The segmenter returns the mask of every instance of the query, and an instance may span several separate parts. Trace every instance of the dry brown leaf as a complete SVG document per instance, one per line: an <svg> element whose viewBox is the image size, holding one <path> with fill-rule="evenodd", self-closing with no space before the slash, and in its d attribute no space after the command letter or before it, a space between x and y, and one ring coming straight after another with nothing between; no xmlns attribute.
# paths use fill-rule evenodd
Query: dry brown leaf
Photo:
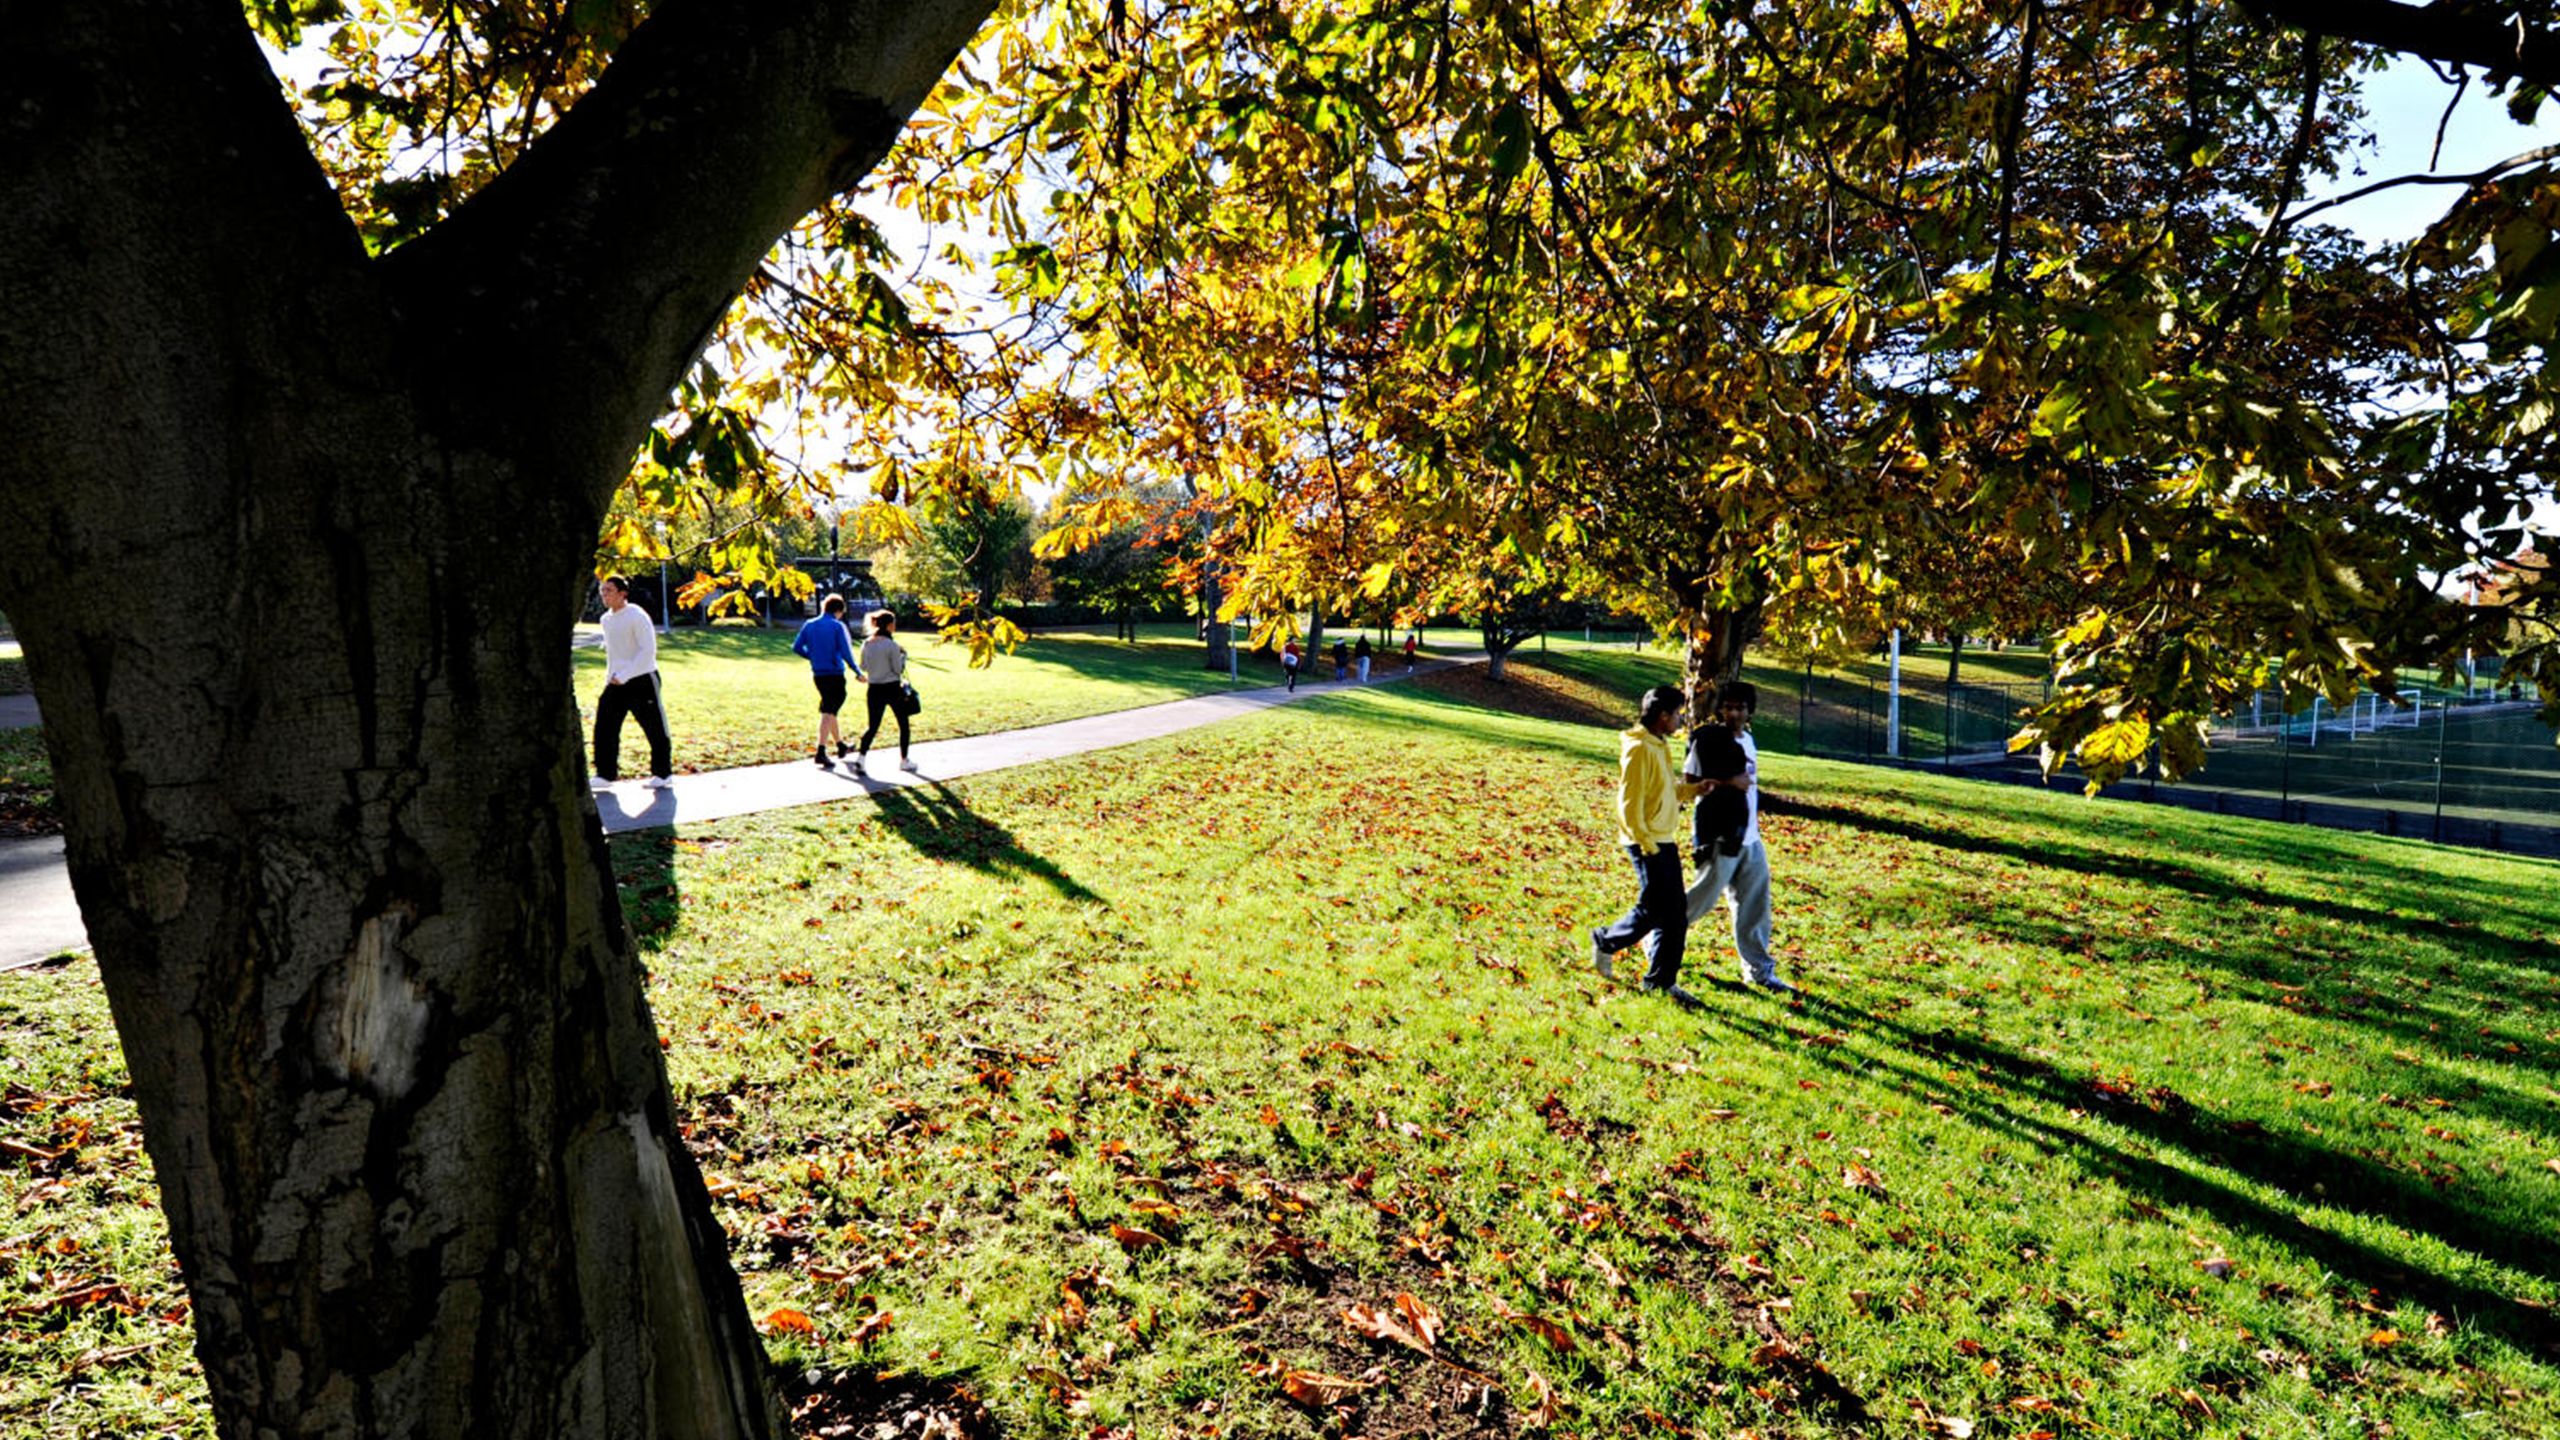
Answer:
<svg viewBox="0 0 2560 1440"><path fill-rule="evenodd" d="M1427 1355L1432 1354L1432 1348L1424 1339L1392 1315L1365 1305L1355 1304L1344 1308L1343 1317L1347 1324L1369 1338L1393 1342Z"/></svg>
<svg viewBox="0 0 2560 1440"><path fill-rule="evenodd" d="M1132 1228L1112 1221L1109 1228L1113 1238L1126 1249L1134 1252L1146 1249L1164 1246L1167 1242L1163 1236L1147 1230Z"/></svg>
<svg viewBox="0 0 2560 1440"><path fill-rule="evenodd" d="M1586 1251L1585 1260L1610 1288L1623 1291L1629 1288L1624 1275L1597 1249Z"/></svg>
<svg viewBox="0 0 2560 1440"><path fill-rule="evenodd" d="M808 1335L816 1333L814 1323L806 1314L790 1308L776 1308L765 1317L765 1326L768 1332L787 1332Z"/></svg>
<svg viewBox="0 0 2560 1440"><path fill-rule="evenodd" d="M846 1336L848 1342L858 1347L870 1344L889 1331L895 1323L895 1312L883 1309L876 1311L860 1320Z"/></svg>
<svg viewBox="0 0 2560 1440"><path fill-rule="evenodd" d="M2379 1348L2397 1345L2402 1339L2401 1333L2395 1329L2383 1328L2374 1330L2366 1338L2368 1344Z"/></svg>
<svg viewBox="0 0 2560 1440"><path fill-rule="evenodd" d="M1852 1164L1844 1168L1841 1182L1850 1188L1865 1191L1881 1197L1886 1195L1886 1187L1880 1175L1869 1167L1859 1164Z"/></svg>
<svg viewBox="0 0 2560 1440"><path fill-rule="evenodd" d="M1330 1409L1360 1394L1366 1387L1357 1381L1319 1372L1289 1369L1282 1377L1282 1389L1291 1400L1310 1409L1323 1410Z"/></svg>
<svg viewBox="0 0 2560 1440"><path fill-rule="evenodd" d="M1129 1201L1129 1209L1152 1220L1178 1224L1183 1214L1180 1208L1164 1200L1145 1198L1139 1198Z"/></svg>
<svg viewBox="0 0 2560 1440"><path fill-rule="evenodd" d="M1427 1348L1436 1350L1438 1336L1443 1328L1442 1318L1435 1309L1408 1292L1399 1292L1395 1299L1395 1307Z"/></svg>
<svg viewBox="0 0 2560 1440"><path fill-rule="evenodd" d="M1532 1333L1560 1352L1571 1353L1577 1348L1572 1334L1558 1323L1545 1317L1515 1309L1497 1297L1493 1297L1492 1303L1496 1313L1501 1319Z"/></svg>
<svg viewBox="0 0 2560 1440"><path fill-rule="evenodd" d="M1968 1440L1974 1433L1974 1421L1965 1418L1950 1416L1933 1416L1928 1423L1939 1433L1951 1437L1955 1440Z"/></svg>
<svg viewBox="0 0 2560 1440"><path fill-rule="evenodd" d="M1551 1426L1559 1416L1561 1409L1561 1400L1554 1386L1536 1371L1528 1371L1527 1377L1531 1401L1521 1417L1530 1428L1541 1429Z"/></svg>

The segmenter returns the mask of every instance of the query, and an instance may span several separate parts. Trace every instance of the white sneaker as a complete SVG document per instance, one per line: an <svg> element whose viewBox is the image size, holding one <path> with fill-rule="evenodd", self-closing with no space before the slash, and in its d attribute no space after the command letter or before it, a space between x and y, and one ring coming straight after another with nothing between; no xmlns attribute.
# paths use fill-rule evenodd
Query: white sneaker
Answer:
<svg viewBox="0 0 2560 1440"><path fill-rule="evenodd" d="M1614 982L1614 967L1611 953L1603 947L1598 931L1593 931L1591 935L1591 956L1593 965L1600 978L1608 982Z"/></svg>
<svg viewBox="0 0 2560 1440"><path fill-rule="evenodd" d="M915 774L918 770L917 765L911 759L902 758L899 763L899 768L903 771Z"/></svg>
<svg viewBox="0 0 2560 1440"><path fill-rule="evenodd" d="M652 776L643 782L645 788L656 790L673 789L675 781L670 777Z"/></svg>

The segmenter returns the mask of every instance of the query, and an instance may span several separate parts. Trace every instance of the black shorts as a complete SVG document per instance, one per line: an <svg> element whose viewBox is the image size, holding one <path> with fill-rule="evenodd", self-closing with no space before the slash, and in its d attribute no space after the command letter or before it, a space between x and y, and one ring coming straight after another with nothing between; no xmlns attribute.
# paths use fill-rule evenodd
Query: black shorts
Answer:
<svg viewBox="0 0 2560 1440"><path fill-rule="evenodd" d="M847 692L847 681L842 673L831 675L813 674L813 681L819 694L819 710L821 714L832 716L838 714L846 698Z"/></svg>

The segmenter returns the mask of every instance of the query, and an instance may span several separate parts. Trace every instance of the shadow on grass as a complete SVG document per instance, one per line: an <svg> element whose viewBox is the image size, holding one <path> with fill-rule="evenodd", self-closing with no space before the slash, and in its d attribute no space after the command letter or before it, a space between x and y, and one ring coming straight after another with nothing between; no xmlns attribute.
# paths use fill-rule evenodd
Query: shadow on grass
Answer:
<svg viewBox="0 0 2560 1440"><path fill-rule="evenodd" d="M1882 834L1962 852L1999 855L2025 863L2171 887L2203 899L2236 905L2280 908L2368 930L2383 938L2413 938L2471 949L2492 942L2504 951L2506 964L2560 974L2560 943L2547 934L2495 931L2480 923L2449 921L2434 913L2445 908L2448 890L2480 897L2479 914L2512 917L2519 897L2510 889L2431 873L2422 884L2382 879L2370 856L2273 845L2232 835L2215 856L2222 861L2314 869L2329 861L2352 866L2381 906L2406 907L2411 913L2238 885L2170 859L2134 859L2050 840L2029 844L1962 829L1874 813L1850 806L1795 799L1769 812ZM2503 1003L2538 1003L2539 995L2497 995ZM2517 863L2560 871L2560 867L2526 861ZM2554 873L2554 893L2560 893L2560 873Z"/></svg>
<svg viewBox="0 0 2560 1440"><path fill-rule="evenodd" d="M671 828L661 827L610 835L607 840L613 871L625 918L642 953L654 953L663 948L682 914L682 895L675 871L675 834Z"/></svg>
<svg viewBox="0 0 2560 1440"><path fill-rule="evenodd" d="M1925 1033L1878 1015L1809 996L1800 1001L1807 1016L1835 1029L1860 1033L1888 1051L1970 1068L2027 1101L2099 1115L2209 1172L2218 1170L2283 1191L2319 1183L2353 1210L2543 1280L2560 1284L2560 1258L2542 1234L2461 1207L2428 1186L2330 1149L2271 1133L2245 1131L2187 1104L2118 1103L2039 1060L1943 1028ZM2226 1228L2287 1244L2346 1284L2390 1300L2406 1298L2450 1317L2468 1320L2528 1351L2560 1345L2560 1317L2460 1277L2419 1266L2374 1245L2319 1226L2226 1180L2032 1117L2013 1105L1936 1094L1940 1074L1910 1061L1833 1049L1808 1050L1780 1023L1726 1010L1717 1017L1733 1030L1839 1073L1875 1083L1887 1078L1913 1095L1928 1094L1984 1125L2010 1132L2156 1203L2206 1210Z"/></svg>
<svg viewBox="0 0 2560 1440"><path fill-rule="evenodd" d="M938 780L920 784L875 791L879 821L925 856L955 861L992 876L1037 880L1048 885L1061 899L1102 903L1102 897L1041 856L1023 847L1009 831L972 811L958 793Z"/></svg>
<svg viewBox="0 0 2560 1440"><path fill-rule="evenodd" d="M788 1409L793 1433L802 1437L941 1436L953 1440L998 1440L1006 1433L968 1376L932 1376L864 1368L810 1369L775 1367L774 1381Z"/></svg>

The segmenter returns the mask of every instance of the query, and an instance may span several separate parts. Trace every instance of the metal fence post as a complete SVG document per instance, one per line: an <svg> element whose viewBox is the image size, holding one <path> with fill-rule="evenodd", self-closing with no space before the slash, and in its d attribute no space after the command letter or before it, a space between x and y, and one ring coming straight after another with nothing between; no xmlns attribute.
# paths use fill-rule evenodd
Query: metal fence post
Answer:
<svg viewBox="0 0 2560 1440"><path fill-rule="evenodd" d="M2444 809L2444 753L2447 743L2447 733L2450 699L2449 694L2439 708L2439 736L2434 758L2435 778L2435 805L2431 840L2442 844Z"/></svg>
<svg viewBox="0 0 2560 1440"><path fill-rule="evenodd" d="M2280 767L2278 820L2284 820L2289 806L2289 791L2290 719L2287 687L2280 677L2278 688L2279 703L2278 736Z"/></svg>
<svg viewBox="0 0 2560 1440"><path fill-rule="evenodd" d="M1951 773L1954 734L1957 710L1955 684L1949 680L1947 687L1946 711L1942 741L1942 773Z"/></svg>

